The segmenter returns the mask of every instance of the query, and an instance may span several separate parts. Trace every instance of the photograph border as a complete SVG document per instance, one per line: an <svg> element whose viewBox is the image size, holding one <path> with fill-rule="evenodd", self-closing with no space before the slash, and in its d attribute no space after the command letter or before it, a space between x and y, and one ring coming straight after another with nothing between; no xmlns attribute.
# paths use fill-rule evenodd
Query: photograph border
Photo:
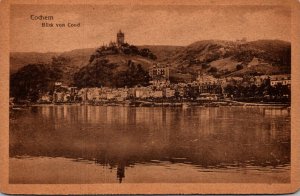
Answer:
<svg viewBox="0 0 300 196"><path fill-rule="evenodd" d="M176 0L112 0L77 0L73 1L63 0L43 0L39 1L33 0L0 0L0 97L0 109L1 107L0 117L1 121L0 126L0 172L0 192L8 194L200 194L258 194L279 194L296 192L299 188L300 182L300 130L300 67L300 1L294 0L210 0L188 0L184 1ZM259 5L264 6L266 5L291 6L291 39L292 63L291 70L292 86L291 113L291 182L280 184L252 183L124 183L120 184L116 183L90 184L9 184L9 70L10 40L9 33L10 5L14 4L79 4L118 5L131 5L135 4L142 5L175 5Z"/></svg>

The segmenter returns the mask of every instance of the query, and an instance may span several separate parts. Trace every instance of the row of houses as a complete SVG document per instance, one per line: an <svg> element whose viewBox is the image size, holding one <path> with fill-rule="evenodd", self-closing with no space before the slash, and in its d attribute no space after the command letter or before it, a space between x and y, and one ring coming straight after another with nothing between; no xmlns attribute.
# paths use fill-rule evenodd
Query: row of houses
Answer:
<svg viewBox="0 0 300 196"><path fill-rule="evenodd" d="M147 87L123 88L118 88L114 89L105 87L101 88L84 88L79 90L78 92L78 96L79 100L84 101L100 101L109 100L124 101L128 99L142 99L155 98L153 99L160 98L170 98L175 96L175 90L170 88L160 89L155 89L154 86L149 86Z"/></svg>
<svg viewBox="0 0 300 196"><path fill-rule="evenodd" d="M60 90L54 90L53 94L47 93L40 96L39 102L49 103L50 102L60 103L75 102L87 102L94 101L92 102L105 101L123 101L131 99L158 99L165 98L169 99L174 98L188 98L189 96L188 92L192 90L198 93L210 93L214 94L222 91L215 91L211 88L203 89L198 86L191 84L187 84L181 83L179 84L171 85L165 88L156 88L156 86L152 85L145 87L139 86L132 88L110 88L106 87L96 88L84 88L78 89L75 87L56 87Z"/></svg>
<svg viewBox="0 0 300 196"><path fill-rule="evenodd" d="M270 76L270 84L271 86L282 85L286 85L290 87L291 85L291 76L289 75L272 75L274 76Z"/></svg>
<svg viewBox="0 0 300 196"><path fill-rule="evenodd" d="M290 74L284 74L280 75L267 75L255 76L235 77L229 77L217 79L212 76L198 76L197 80L199 84L207 84L205 85L212 84L219 84L223 87L230 85L236 86L245 86L243 87L254 85L258 87L259 87L264 84L274 87L278 85L285 85L289 87L291 86L291 78Z"/></svg>
<svg viewBox="0 0 300 196"><path fill-rule="evenodd" d="M228 85L237 85L248 86L253 85L260 86L268 81L271 86L284 85L291 86L291 80L290 75L277 75L269 76L265 75L252 77L230 77L218 79L210 75L200 74L196 80L190 83L181 83L173 84L168 81L169 73L166 69L163 73L166 73L167 77L160 77L161 79L154 80L151 85L145 87L141 86L137 86L133 88L110 88L106 87L96 88L86 88L78 89L75 87L71 87L65 86L60 82L55 83L55 88L53 94L48 93L40 95L40 102L57 102L55 103L74 102L103 101L107 100L124 101L128 99L148 99L171 98L190 98L201 97L199 98L219 97L224 94L224 88ZM162 66L157 68L162 69Z"/></svg>

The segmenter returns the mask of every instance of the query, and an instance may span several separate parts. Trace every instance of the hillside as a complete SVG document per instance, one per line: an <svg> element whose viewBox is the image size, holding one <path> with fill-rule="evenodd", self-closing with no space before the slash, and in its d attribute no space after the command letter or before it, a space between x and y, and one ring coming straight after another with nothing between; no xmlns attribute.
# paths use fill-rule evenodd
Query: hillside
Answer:
<svg viewBox="0 0 300 196"><path fill-rule="evenodd" d="M214 40L206 40L202 41L196 42L186 47L170 59L172 66L184 72L187 72L191 74L196 73L200 70L222 76L238 72L237 65L241 65L239 69L245 69L242 74L273 74L285 72L289 72L290 70L291 48L290 43L277 40L262 40L251 42L242 43L230 41ZM252 69L249 69L250 65ZM265 67L262 70L261 67Z"/></svg>
<svg viewBox="0 0 300 196"><path fill-rule="evenodd" d="M89 59L89 63L83 67L74 74L74 85L80 87L99 87L103 86L114 87L132 87L136 85L141 85L145 86L149 85L150 77L148 71L149 69L154 63L157 58L148 48L139 48L135 46L124 43L118 46L112 43L108 46L103 46L95 50L91 55Z"/></svg>
<svg viewBox="0 0 300 196"><path fill-rule="evenodd" d="M183 46L175 46L157 45L158 46L150 45L146 45L142 46L139 46L139 48L147 48L153 52L157 57L157 61L160 62L172 63L171 59L172 59L173 55L174 56L183 50L184 50L185 47Z"/></svg>
<svg viewBox="0 0 300 196"><path fill-rule="evenodd" d="M51 64L53 55L62 59L59 65L62 69L63 73L62 81L67 84L72 84L75 73L79 72L83 67L96 65L94 59L105 59L109 64L117 65L112 68L112 73L117 74L124 72L128 69L128 61L136 65L140 64L142 68L146 71L156 62L169 64L171 71L171 77L172 81L189 81L194 79L200 70L219 77L230 76L242 76L246 74L256 75L269 74L290 73L291 61L291 43L278 40L261 40L242 43L233 41L213 40L205 40L193 43L187 46L153 46L149 45L141 46L125 45L123 53L112 53L108 52L98 53L98 49L93 48L79 49L61 53L28 53L12 52L10 58L11 73L14 73L22 67L29 64Z"/></svg>

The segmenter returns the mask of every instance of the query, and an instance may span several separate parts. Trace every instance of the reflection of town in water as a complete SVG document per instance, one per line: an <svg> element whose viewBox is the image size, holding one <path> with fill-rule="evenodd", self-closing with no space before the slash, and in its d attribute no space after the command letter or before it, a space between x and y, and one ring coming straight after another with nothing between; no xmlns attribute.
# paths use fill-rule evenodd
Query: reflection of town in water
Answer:
<svg viewBox="0 0 300 196"><path fill-rule="evenodd" d="M158 163L166 163L170 164L181 163L204 169L235 169L248 167L255 170L283 168L290 166L290 115L288 110L279 108L257 107L218 107L214 108L194 107L184 109L180 107L167 108L161 107L113 107L91 106L53 106L33 107L27 110L14 112L11 116L10 125L10 157L20 157L24 156L37 157L63 157L78 161L84 160L107 167L107 169L116 169L118 181L126 180L125 168Z"/></svg>

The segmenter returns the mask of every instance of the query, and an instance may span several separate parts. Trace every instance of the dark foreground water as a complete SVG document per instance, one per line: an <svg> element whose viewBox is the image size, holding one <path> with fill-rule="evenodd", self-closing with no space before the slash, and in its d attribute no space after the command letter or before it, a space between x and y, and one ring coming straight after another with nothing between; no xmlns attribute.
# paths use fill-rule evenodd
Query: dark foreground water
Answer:
<svg viewBox="0 0 300 196"><path fill-rule="evenodd" d="M11 111L10 118L10 167L9 171L10 183L105 183L180 182L201 182L212 183L217 182L286 183L290 182L290 114L287 109L272 107L230 107L208 108L203 107L179 108L145 107L129 107L77 106L39 106L17 111Z"/></svg>

